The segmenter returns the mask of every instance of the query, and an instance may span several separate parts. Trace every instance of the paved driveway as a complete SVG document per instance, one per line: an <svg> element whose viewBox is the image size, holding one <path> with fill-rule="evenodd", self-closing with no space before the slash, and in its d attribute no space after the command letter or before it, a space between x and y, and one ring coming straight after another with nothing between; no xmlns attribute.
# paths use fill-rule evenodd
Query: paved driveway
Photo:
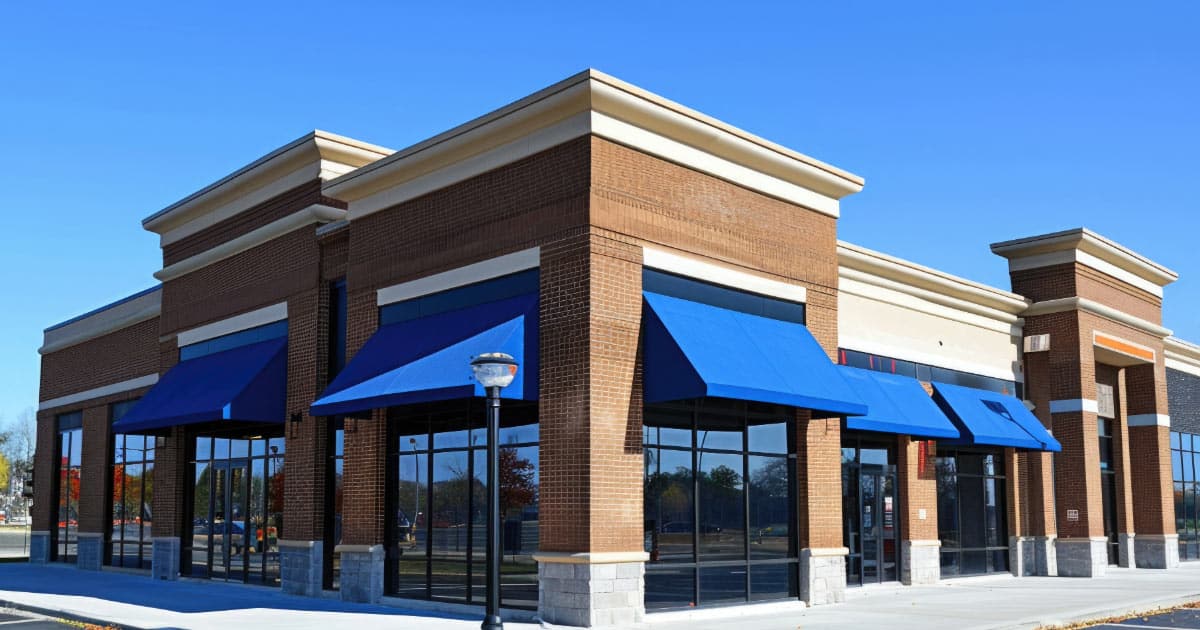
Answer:
<svg viewBox="0 0 1200 630"><path fill-rule="evenodd" d="M1092 630L1129 630L1133 629L1152 630L1159 628L1184 629L1200 629L1200 610L1194 609L1183 609L1161 614L1139 617L1116 624L1105 624L1093 626Z"/></svg>

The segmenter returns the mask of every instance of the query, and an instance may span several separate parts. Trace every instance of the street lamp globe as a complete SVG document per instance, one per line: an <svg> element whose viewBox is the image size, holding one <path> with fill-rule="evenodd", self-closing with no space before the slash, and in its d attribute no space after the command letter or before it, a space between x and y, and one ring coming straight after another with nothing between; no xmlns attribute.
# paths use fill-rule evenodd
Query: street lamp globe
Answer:
<svg viewBox="0 0 1200 630"><path fill-rule="evenodd" d="M518 368L517 361L510 355L504 353L495 352L481 354L471 361L471 366L477 381L486 389L507 387L511 383L517 372Z"/></svg>

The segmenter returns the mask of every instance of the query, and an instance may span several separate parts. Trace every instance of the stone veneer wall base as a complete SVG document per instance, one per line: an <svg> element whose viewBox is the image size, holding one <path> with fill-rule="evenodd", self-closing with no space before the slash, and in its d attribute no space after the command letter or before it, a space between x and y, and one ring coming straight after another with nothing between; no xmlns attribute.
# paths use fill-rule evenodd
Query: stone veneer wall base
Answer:
<svg viewBox="0 0 1200 630"><path fill-rule="evenodd" d="M1136 568L1171 569L1178 568L1180 562L1179 558L1178 537L1177 533L1168 535L1138 535L1134 540Z"/></svg>
<svg viewBox="0 0 1200 630"><path fill-rule="evenodd" d="M940 548L941 544L939 540L903 540L902 545L901 567L902 566L901 580L903 584L908 585L935 584L940 580Z"/></svg>
<svg viewBox="0 0 1200 630"><path fill-rule="evenodd" d="M314 597L321 597L323 585L323 541L290 541L278 540L281 569L281 590L286 593Z"/></svg>
<svg viewBox="0 0 1200 630"><path fill-rule="evenodd" d="M78 569L98 571L102 569L104 557L104 535L100 533L89 533L79 532L77 540L77 550L76 565Z"/></svg>
<svg viewBox="0 0 1200 630"><path fill-rule="evenodd" d="M800 551L800 569L801 573L800 592L801 599L811 606L845 602L846 587L846 560L849 550L844 548L807 548Z"/></svg>
<svg viewBox="0 0 1200 630"><path fill-rule="evenodd" d="M1010 537L1010 572L1016 577L1039 576L1058 576L1056 545L1056 536L1037 536L1031 537L1023 536L1021 537Z"/></svg>
<svg viewBox="0 0 1200 630"><path fill-rule="evenodd" d="M176 537L157 537L152 540L152 553L151 574L154 579L163 580L177 580L180 573L180 539Z"/></svg>
<svg viewBox="0 0 1200 630"><path fill-rule="evenodd" d="M644 622L645 614L644 597L644 580L645 566L643 561L605 562L598 558L588 558L588 554L534 554L538 562L539 616L542 621L551 624L584 627L601 627L606 626L627 627ZM621 554L640 557L642 554Z"/></svg>
<svg viewBox="0 0 1200 630"><path fill-rule="evenodd" d="M51 545L49 531L31 531L30 537L29 560L31 564L47 564L50 560Z"/></svg>
<svg viewBox="0 0 1200 630"><path fill-rule="evenodd" d="M383 593L384 553L383 545L340 545L335 548L335 552L340 554L340 596L343 601L366 603L377 603L381 600Z"/></svg>
<svg viewBox="0 0 1200 630"><path fill-rule="evenodd" d="M1057 539L1056 548L1058 575L1065 577L1100 577L1105 575L1108 564L1107 537Z"/></svg>
<svg viewBox="0 0 1200 630"><path fill-rule="evenodd" d="M1135 555L1136 546L1135 539L1135 534L1129 533L1120 533L1118 536L1118 566L1126 568L1131 568L1136 566Z"/></svg>

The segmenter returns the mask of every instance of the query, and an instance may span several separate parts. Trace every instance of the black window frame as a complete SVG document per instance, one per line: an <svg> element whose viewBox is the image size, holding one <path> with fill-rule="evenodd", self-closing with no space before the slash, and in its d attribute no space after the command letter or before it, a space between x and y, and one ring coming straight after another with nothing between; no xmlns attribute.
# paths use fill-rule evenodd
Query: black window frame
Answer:
<svg viewBox="0 0 1200 630"><path fill-rule="evenodd" d="M125 517L114 512L118 499L117 488L113 487L117 477L117 466L138 465L142 467L139 495L145 499L147 487L153 492L153 472L155 465L155 453L158 438L152 435L139 436L143 441L143 449L129 448L129 435L113 432L108 454L109 474L106 479L106 495L109 499L106 506L104 565L149 570L151 562L152 542L151 526L144 523L147 506L144 500L136 518L140 519L138 541L128 541L126 528L122 527L119 537L114 530L119 515L124 521ZM109 424L115 423L137 404L139 399L115 402L109 406ZM125 505L128 491L123 467L121 475L122 481L119 503ZM131 546L137 549L137 562L126 564L125 548ZM138 456L131 458L130 452L140 452Z"/></svg>
<svg viewBox="0 0 1200 630"><path fill-rule="evenodd" d="M1172 467L1172 484L1176 529L1178 537L1179 555L1181 561L1200 561L1200 482L1197 482L1197 468L1200 463L1200 434L1171 430L1170 435L1170 447Z"/></svg>
<svg viewBox="0 0 1200 630"><path fill-rule="evenodd" d="M51 559L58 562L73 563L77 561L78 551L78 508L80 496L76 496L72 504L70 489L73 471L76 479L77 495L82 489L83 414L81 410L58 414L55 418L55 450L58 460L55 470L52 514L54 514L54 525L52 529L54 539L51 548ZM74 537L71 531L71 522L72 505L76 516ZM79 463L71 464L76 452L76 443L78 443ZM63 492L66 492L66 503L64 511ZM76 553L70 553L73 545ZM63 450L67 453L64 461Z"/></svg>
<svg viewBox="0 0 1200 630"><path fill-rule="evenodd" d="M939 557L942 568L942 578L999 574L1011 571L1010 549L1011 525L1009 516L1010 502L1006 464L1007 450L1003 448L963 447L939 447L936 457L936 465L938 490L938 536L941 546ZM964 477L970 479L984 479L986 489L986 479L996 480L994 485L998 504L997 516L1002 520L1002 545L990 545L967 547L962 546L963 500L959 479ZM956 463L953 473L955 480L954 490L955 520L958 526L956 539L961 544L949 547L943 537L942 520L943 516L942 509L943 475L948 474L943 468L945 459L953 457ZM964 472L960 462L963 454L970 456L993 456L993 472ZM962 573L963 559L966 553L984 553L985 572ZM958 556L952 566L958 567L954 573L946 573L946 558L951 555ZM997 567L996 557L1003 557L1003 567Z"/></svg>

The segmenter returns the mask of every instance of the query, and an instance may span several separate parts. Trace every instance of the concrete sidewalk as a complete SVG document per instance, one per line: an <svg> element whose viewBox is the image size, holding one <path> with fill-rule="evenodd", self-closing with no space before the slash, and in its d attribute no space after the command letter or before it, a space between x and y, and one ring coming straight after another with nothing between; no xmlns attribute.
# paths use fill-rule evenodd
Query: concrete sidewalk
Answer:
<svg viewBox="0 0 1200 630"><path fill-rule="evenodd" d="M1099 579L986 577L949 580L937 585L916 587L882 586L851 590L845 604L805 609L799 602L651 614L646 625L653 630L705 630L735 626L748 629L881 628L904 630L1035 628L1130 614L1200 600L1200 563L1189 563L1174 571L1111 569L1108 576ZM113 571L89 572L62 565L0 564L0 605L132 628L164 628L227 629L248 626L320 629L352 627L356 630L403 627L437 630L475 630L481 617L474 610L463 614L425 611L397 606L350 604L331 598L311 598L283 595L278 589L189 580L171 582L153 581L146 576ZM540 627L535 623L505 623L507 629L526 630Z"/></svg>

